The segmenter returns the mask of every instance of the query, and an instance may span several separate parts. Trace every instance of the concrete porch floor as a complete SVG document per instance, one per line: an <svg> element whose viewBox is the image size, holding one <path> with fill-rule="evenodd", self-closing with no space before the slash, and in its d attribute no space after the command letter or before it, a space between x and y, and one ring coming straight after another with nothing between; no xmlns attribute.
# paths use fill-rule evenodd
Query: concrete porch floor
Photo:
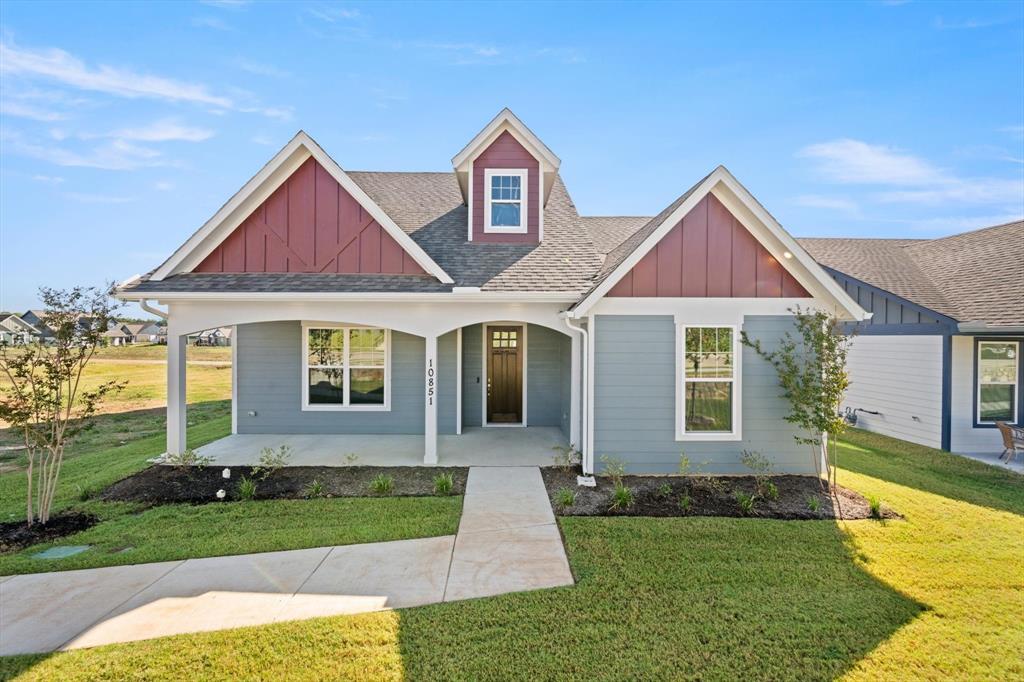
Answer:
<svg viewBox="0 0 1024 682"><path fill-rule="evenodd" d="M217 440L195 450L199 455L211 457L215 465L248 466L257 464L261 449L269 447L275 449L283 445L290 446L292 453L291 466L423 466L424 435L400 435L382 434L362 435L236 434ZM464 429L462 435L438 434L438 466L548 466L554 464L555 446L568 444L559 427L472 427ZM358 457L353 462L346 459L350 452Z"/></svg>

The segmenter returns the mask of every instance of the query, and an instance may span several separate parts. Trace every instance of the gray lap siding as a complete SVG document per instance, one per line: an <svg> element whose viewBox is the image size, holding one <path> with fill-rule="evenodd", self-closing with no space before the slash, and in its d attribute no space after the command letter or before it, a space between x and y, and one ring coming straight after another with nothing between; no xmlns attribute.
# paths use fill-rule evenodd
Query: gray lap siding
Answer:
<svg viewBox="0 0 1024 682"><path fill-rule="evenodd" d="M709 473L736 474L750 472L739 462L743 449L757 450L770 459L777 472L808 474L814 470L809 448L795 443L796 428L784 420L789 410L788 402L781 396L775 370L747 347L742 349L742 441L677 441L675 431L676 330L673 316L602 316L597 316L595 342L594 451L596 469L602 468L599 458L603 455L622 460L630 472L673 473L678 470L680 456L684 451L693 468ZM741 328L769 349L775 347L785 332L792 329L792 318L788 316L748 316Z"/></svg>

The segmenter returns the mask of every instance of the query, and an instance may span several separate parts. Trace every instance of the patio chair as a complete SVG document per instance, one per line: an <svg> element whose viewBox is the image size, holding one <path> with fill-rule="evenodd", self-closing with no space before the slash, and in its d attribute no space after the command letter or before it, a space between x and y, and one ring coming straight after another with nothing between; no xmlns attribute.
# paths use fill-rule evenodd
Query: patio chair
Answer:
<svg viewBox="0 0 1024 682"><path fill-rule="evenodd" d="M1004 450L999 458L1009 463L1014 459L1018 451L1024 452L1024 428L1011 426L1003 422L996 422L996 425L1000 431L1003 439Z"/></svg>

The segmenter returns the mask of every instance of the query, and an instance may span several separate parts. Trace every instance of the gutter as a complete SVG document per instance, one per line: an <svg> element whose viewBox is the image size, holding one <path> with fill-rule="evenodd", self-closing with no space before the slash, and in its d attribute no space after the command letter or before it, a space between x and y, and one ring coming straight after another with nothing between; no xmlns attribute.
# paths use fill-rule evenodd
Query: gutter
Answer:
<svg viewBox="0 0 1024 682"><path fill-rule="evenodd" d="M964 333L984 332L993 333L1006 333L1013 334L1024 333L1024 325L993 325L979 321L969 321L956 324L959 332Z"/></svg>

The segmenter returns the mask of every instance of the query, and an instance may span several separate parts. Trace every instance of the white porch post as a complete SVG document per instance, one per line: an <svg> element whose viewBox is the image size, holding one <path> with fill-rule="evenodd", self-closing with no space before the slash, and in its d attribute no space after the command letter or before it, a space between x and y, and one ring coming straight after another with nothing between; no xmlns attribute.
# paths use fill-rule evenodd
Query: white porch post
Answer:
<svg viewBox="0 0 1024 682"><path fill-rule="evenodd" d="M570 394L571 398L570 413L570 443L582 453L583 449L581 438L580 409L582 387L581 376L581 355L582 349L581 334L575 332L570 336L571 342L571 389Z"/></svg>
<svg viewBox="0 0 1024 682"><path fill-rule="evenodd" d="M436 464L438 460L437 441L437 334L428 334L425 338L425 393L424 464Z"/></svg>
<svg viewBox="0 0 1024 682"><path fill-rule="evenodd" d="M186 381L186 336L172 333L169 328L167 338L167 454L172 455L183 453L187 446L186 434L187 416Z"/></svg>

